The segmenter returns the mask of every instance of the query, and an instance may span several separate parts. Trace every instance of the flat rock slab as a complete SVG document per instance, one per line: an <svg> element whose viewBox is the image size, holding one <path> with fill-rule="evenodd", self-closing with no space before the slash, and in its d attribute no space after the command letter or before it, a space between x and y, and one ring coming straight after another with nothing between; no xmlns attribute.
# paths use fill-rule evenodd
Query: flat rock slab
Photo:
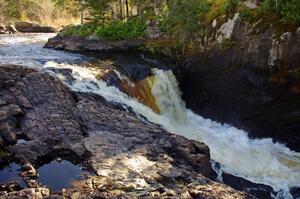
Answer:
<svg viewBox="0 0 300 199"><path fill-rule="evenodd" d="M0 136L3 141L0 147L9 150L13 155L14 160L37 168L42 165L45 159L60 157L76 163L81 163L94 171L96 175L87 176L84 180L75 182L73 187L55 195L48 188L42 188L39 183L29 184L29 188L21 190L8 190L0 191L2 198L34 197L38 198L49 197L55 198L65 196L69 198L162 198L253 198L251 196L210 180L213 173L211 168L209 148L205 144L187 139L183 137L171 134L153 124L141 122L134 114L116 108L101 97L85 93L73 93L58 79L50 75L20 66L10 65L1 65L0 70ZM29 141L16 144L18 139L21 135Z"/></svg>
<svg viewBox="0 0 300 199"><path fill-rule="evenodd" d="M118 51L134 49L140 46L145 43L144 39L140 38L136 38L124 40L116 41L112 41L94 36L86 37L75 35L64 35L63 33L59 33L56 37L49 39L45 46L49 48L62 49L70 51L104 51Z"/></svg>

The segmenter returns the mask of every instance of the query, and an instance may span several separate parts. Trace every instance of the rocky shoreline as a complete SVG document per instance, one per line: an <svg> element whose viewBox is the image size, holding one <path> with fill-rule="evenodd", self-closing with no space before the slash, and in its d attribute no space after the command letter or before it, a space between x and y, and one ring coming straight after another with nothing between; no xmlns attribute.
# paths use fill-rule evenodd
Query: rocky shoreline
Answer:
<svg viewBox="0 0 300 199"><path fill-rule="evenodd" d="M214 174L211 167L209 149L205 144L189 140L183 137L171 134L153 124L141 122L134 114L116 108L101 97L85 93L75 93L66 88L61 81L50 75L20 66L12 65L1 65L0 70L0 130L1 134L0 145L1 151L0 162L3 167L12 161L22 165L22 175L27 187L22 187L16 184L8 184L0 186L0 195L6 198L34 197L39 198L89 198L93 197L110 198L120 197L125 198L254 198L249 195L210 180ZM50 160L54 159L59 158L70 161L75 164L80 164L92 170L94 174L74 183L72 188L65 189L61 192L55 193L39 182L37 169ZM24 138L24 142L17 141Z"/></svg>
<svg viewBox="0 0 300 199"><path fill-rule="evenodd" d="M133 49L135 49L144 44L145 40L146 39L140 38L135 38L126 40L116 41L110 41L106 39L98 38L97 36L93 35L86 37L75 35L66 35L62 32L61 31L58 35L53 38L49 39L50 40L46 43L45 47L52 48L60 50L66 50L75 52L82 51L102 51L100 52L107 51L123 51Z"/></svg>
<svg viewBox="0 0 300 199"><path fill-rule="evenodd" d="M52 33L56 32L56 29L52 27L48 26L44 26L36 22L18 21L12 24L6 25L3 24L2 26L0 23L0 34L7 34L24 33Z"/></svg>

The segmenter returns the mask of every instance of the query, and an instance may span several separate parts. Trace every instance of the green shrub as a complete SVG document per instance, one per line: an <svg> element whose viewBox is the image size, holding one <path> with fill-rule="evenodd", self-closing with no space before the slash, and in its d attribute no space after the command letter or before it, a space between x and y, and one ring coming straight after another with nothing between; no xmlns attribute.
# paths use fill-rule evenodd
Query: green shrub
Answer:
<svg viewBox="0 0 300 199"><path fill-rule="evenodd" d="M283 1L275 0L264 0L261 5L260 8L263 14L268 14L277 13L284 23L299 24L300 24L300 0L287 0Z"/></svg>
<svg viewBox="0 0 300 199"><path fill-rule="evenodd" d="M226 0L225 4L224 5L224 13L228 14L226 15L231 15L235 13L237 10L238 6L240 2L240 0Z"/></svg>
<svg viewBox="0 0 300 199"><path fill-rule="evenodd" d="M234 41L228 38L227 38L223 39L223 40L219 45L219 47L221 50L225 50L233 47L235 43Z"/></svg>
<svg viewBox="0 0 300 199"><path fill-rule="evenodd" d="M248 22L252 20L253 18L254 17L250 8L243 7L242 9L241 7L239 14L240 12L240 17L242 21Z"/></svg>
<svg viewBox="0 0 300 199"><path fill-rule="evenodd" d="M280 13L284 22L290 22L294 24L299 24L300 22L300 0L291 0L283 3L280 10Z"/></svg>
<svg viewBox="0 0 300 199"><path fill-rule="evenodd" d="M72 35L85 36L83 37L90 35L92 35L94 32L97 26L95 25L97 24L88 23L90 24L86 24L82 26L78 25L79 26L69 26L63 29L63 33L67 35Z"/></svg>
<svg viewBox="0 0 300 199"><path fill-rule="evenodd" d="M104 38L111 40L119 40L132 38L144 36L146 35L146 23L144 19L140 17L135 17L131 18L127 21L120 20L116 21L111 21L106 23L98 24L93 23L82 25L84 26L71 26L64 29L63 32L67 35L76 35L83 36L85 37L90 35L95 34L99 37Z"/></svg>
<svg viewBox="0 0 300 199"><path fill-rule="evenodd" d="M98 37L106 38L112 40L119 40L133 38L137 37L146 36L146 30L147 26L145 21L143 18L139 17L134 17L126 21L121 21L123 20L110 22L96 28L95 32Z"/></svg>

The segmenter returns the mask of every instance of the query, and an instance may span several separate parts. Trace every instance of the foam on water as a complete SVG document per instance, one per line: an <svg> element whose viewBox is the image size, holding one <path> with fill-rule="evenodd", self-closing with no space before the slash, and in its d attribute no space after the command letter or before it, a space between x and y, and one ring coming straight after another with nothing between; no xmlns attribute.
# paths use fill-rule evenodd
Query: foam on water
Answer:
<svg viewBox="0 0 300 199"><path fill-rule="evenodd" d="M50 36L51 38L56 34L48 33L42 34L31 34L9 35L0 35L0 64L18 64L23 65L34 68L39 68L48 61L52 61L61 62L65 61L71 63L77 62L83 59L85 57L78 54L74 54L62 51L53 50L45 48L43 46Z"/></svg>

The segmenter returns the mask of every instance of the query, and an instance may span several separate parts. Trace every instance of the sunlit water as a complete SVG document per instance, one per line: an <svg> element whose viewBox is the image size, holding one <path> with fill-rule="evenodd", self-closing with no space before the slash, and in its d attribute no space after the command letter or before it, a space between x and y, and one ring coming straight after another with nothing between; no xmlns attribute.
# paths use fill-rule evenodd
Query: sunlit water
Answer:
<svg viewBox="0 0 300 199"><path fill-rule="evenodd" d="M155 69L152 72L155 79L151 91L160 109L160 114L153 112L152 109L146 106L114 87L109 86L103 81L97 78L99 72L97 68L83 67L79 63L86 58L80 55L46 49L43 49L41 43L46 41L47 38L53 36L48 34L29 36L0 36L0 63L14 63L21 64L47 71L51 74L59 77L74 91L92 92L100 95L104 97L108 100L120 103L132 108L137 114L145 117L150 121L160 125L167 130L173 133L181 135L191 139L205 142L210 148L212 159L221 163L221 170L228 173L244 178L256 183L260 183L272 186L274 191L278 192L277 198L283 198L288 199L293 197L289 194L289 188L294 187L300 187L300 154L292 151L282 144L277 143L273 143L271 139L249 139L247 133L234 127L225 124L221 124L202 117L185 108L184 104L180 97L180 91L178 87L176 79L171 71L163 71ZM66 81L67 78L61 73L48 70L49 68L68 69L72 70L72 76L76 81Z"/></svg>

